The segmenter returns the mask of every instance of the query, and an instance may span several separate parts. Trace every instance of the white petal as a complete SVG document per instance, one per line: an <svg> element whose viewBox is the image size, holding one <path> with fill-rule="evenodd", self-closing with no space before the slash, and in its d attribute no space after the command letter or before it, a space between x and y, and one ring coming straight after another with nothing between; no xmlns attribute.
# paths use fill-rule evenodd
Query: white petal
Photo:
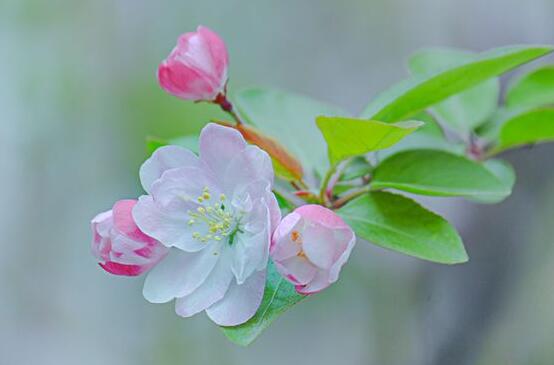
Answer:
<svg viewBox="0 0 554 365"><path fill-rule="evenodd" d="M249 184L256 180L266 180L272 187L274 175L272 163L269 155L258 147L250 145L245 148L238 154L233 157L231 161L226 164L225 176L224 180L225 184L225 189L227 193L233 193L236 189Z"/></svg>
<svg viewBox="0 0 554 365"><path fill-rule="evenodd" d="M205 244L198 241L192 238L192 227L188 225L188 219L186 211L181 211L177 209L173 209L165 208L156 203L151 196L141 196L133 209L133 217L140 230L149 236L154 238L167 247L177 247L188 252L195 252L204 248Z"/></svg>
<svg viewBox="0 0 554 365"><path fill-rule="evenodd" d="M100 213L93 218L91 222L91 227L93 232L96 233L102 237L108 237L113 226L113 214L112 209L104 212Z"/></svg>
<svg viewBox="0 0 554 365"><path fill-rule="evenodd" d="M235 208L241 208L247 200L251 206L257 205L257 201L262 200L269 210L270 226L270 233L273 233L281 219L281 212L277 201L272 191L272 186L270 182L264 179L257 179L248 183L247 185L237 186L233 192L233 197L232 201Z"/></svg>
<svg viewBox="0 0 554 365"><path fill-rule="evenodd" d="M179 298L188 295L198 288L206 279L218 261L220 255L214 255L214 251L219 254L219 245L212 244L203 250L196 253L188 253L178 249L172 249L165 258L152 269L146 278L143 289L143 294L145 299L153 303L165 303L175 298Z"/></svg>
<svg viewBox="0 0 554 365"><path fill-rule="evenodd" d="M270 238L268 230L265 229L255 234L245 233L237 234L236 241L231 248L233 252L233 257L232 270L236 278L238 284L242 284L255 271L265 269L268 262Z"/></svg>
<svg viewBox="0 0 554 365"><path fill-rule="evenodd" d="M190 151L182 147L169 145L161 147L156 150L149 159L146 160L141 167L139 173L142 186L146 192L150 192L150 189L153 183L162 176L163 172L170 169L181 167L200 167L200 162L197 156Z"/></svg>
<svg viewBox="0 0 554 365"><path fill-rule="evenodd" d="M265 287L266 270L262 270L254 273L241 286L233 282L223 299L213 305L206 310L209 317L217 324L221 326L233 326L241 324L247 321L254 316L262 301Z"/></svg>
<svg viewBox="0 0 554 365"><path fill-rule="evenodd" d="M281 211L276 198L271 189L266 195L265 200L266 200L270 215L270 222L271 224L270 231L272 235L281 220Z"/></svg>
<svg viewBox="0 0 554 365"><path fill-rule="evenodd" d="M206 309L223 298L228 289L233 277L228 260L224 258L225 253L221 253L222 257L217 264L208 277L201 286L188 295L177 299L175 307L177 315L184 317L189 317L198 313Z"/></svg>
<svg viewBox="0 0 554 365"><path fill-rule="evenodd" d="M183 203L174 206L173 209L183 209L185 214L188 209L195 208L198 204L197 198L202 194L205 188L208 188L215 198L220 194L215 178L207 168L204 169L191 167L169 169L151 186L151 194L156 202L165 206L177 200Z"/></svg>
<svg viewBox="0 0 554 365"><path fill-rule="evenodd" d="M223 178L227 167L232 158L240 153L246 146L246 142L239 132L229 127L225 127L214 123L209 123L201 131L199 143L200 155L200 159L206 163L219 178Z"/></svg>

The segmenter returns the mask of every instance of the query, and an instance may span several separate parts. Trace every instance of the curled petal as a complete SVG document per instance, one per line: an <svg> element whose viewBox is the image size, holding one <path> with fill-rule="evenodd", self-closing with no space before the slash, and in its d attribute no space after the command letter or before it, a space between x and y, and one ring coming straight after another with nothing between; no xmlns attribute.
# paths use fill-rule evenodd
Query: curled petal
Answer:
<svg viewBox="0 0 554 365"><path fill-rule="evenodd" d="M160 65L158 69L158 79L161 87L169 93L186 100L214 100L218 94L223 93L227 79L228 54L224 43L216 33L205 27L199 26L196 32L185 33L179 37L177 44L170 54Z"/></svg>
<svg viewBox="0 0 554 365"><path fill-rule="evenodd" d="M353 231L340 217L330 210L318 205L304 205L285 217L277 228L272 239L271 255L279 272L288 280L295 285L298 293L305 294L311 294L321 291L337 280L341 269L348 259L355 242L355 236Z"/></svg>
<svg viewBox="0 0 554 365"><path fill-rule="evenodd" d="M301 247L297 242L293 242L291 238L291 233L301 222L302 218L298 213L292 212L283 218L281 222L277 227L273 235L271 250L271 256L276 261L281 261L297 255L301 251Z"/></svg>
<svg viewBox="0 0 554 365"><path fill-rule="evenodd" d="M115 203L112 210L97 215L91 222L91 227L93 235L92 244L92 253L98 261L99 265L106 271L115 275L136 276L146 272L163 259L167 252L166 248L153 238L142 232L134 222L131 212L137 200L121 200Z"/></svg>

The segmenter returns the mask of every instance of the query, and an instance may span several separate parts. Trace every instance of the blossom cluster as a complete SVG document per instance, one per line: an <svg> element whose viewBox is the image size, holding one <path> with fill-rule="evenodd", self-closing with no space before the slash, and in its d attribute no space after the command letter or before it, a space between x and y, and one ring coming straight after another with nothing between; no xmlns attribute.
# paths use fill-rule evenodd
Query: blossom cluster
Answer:
<svg viewBox="0 0 554 365"><path fill-rule="evenodd" d="M146 273L143 296L152 303L163 303L175 300L176 314L188 317L203 311L219 326L234 326L246 322L256 313L262 301L270 256L281 275L295 286L298 293L308 295L321 291L338 279L341 268L347 261L355 242L355 236L351 228L332 210L317 204L300 206L283 218L274 191L274 174L271 157L262 149L247 143L242 134L234 128L209 122L200 133L198 155L184 148L170 145L159 148L142 165L139 172L140 180L145 193L136 200L119 200L111 210L97 215L91 222L93 235L92 252L102 268L113 275L136 276ZM187 100L214 102L235 115L226 97L228 55L225 44L217 34L205 27L199 27L196 32L183 34L168 58L159 65L158 76L161 87L172 95Z"/></svg>

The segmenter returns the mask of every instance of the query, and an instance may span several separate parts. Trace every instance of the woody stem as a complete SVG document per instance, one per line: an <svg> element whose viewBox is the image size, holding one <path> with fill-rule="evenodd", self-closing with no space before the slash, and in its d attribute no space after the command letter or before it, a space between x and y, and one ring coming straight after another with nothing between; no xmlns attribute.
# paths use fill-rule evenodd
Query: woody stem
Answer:
<svg viewBox="0 0 554 365"><path fill-rule="evenodd" d="M243 123L239 116L238 115L234 110L232 103L227 99L226 94L222 93L219 93L213 102L221 107L221 109L228 113L234 120L237 124L238 125Z"/></svg>

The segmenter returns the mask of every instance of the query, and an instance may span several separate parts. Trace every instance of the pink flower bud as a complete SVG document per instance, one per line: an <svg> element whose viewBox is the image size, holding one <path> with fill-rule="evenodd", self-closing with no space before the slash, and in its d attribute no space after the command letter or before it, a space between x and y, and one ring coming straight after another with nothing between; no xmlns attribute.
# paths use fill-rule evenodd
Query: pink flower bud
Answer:
<svg viewBox="0 0 554 365"><path fill-rule="evenodd" d="M144 234L136 225L132 216L132 210L137 202L136 200L120 200L114 204L113 209L99 214L90 222L93 234L92 247L92 253L98 260L101 267L108 272L115 275L132 276L137 276L150 269L164 257L167 252L167 248L154 239Z"/></svg>
<svg viewBox="0 0 554 365"><path fill-rule="evenodd" d="M271 250L271 255L277 269L285 278L296 286L296 291L301 294L313 294L322 290L338 280L341 268L347 261L355 242L355 235L351 228L337 215L332 211L319 205L305 205L286 216L280 223L273 235Z"/></svg>
<svg viewBox="0 0 554 365"><path fill-rule="evenodd" d="M170 54L158 67L158 79L162 88L169 93L182 99L189 100L203 100L214 101L220 93L224 93L227 79L228 55L224 41L214 32L208 28L199 25L196 32L185 33L179 37L177 44Z"/></svg>

